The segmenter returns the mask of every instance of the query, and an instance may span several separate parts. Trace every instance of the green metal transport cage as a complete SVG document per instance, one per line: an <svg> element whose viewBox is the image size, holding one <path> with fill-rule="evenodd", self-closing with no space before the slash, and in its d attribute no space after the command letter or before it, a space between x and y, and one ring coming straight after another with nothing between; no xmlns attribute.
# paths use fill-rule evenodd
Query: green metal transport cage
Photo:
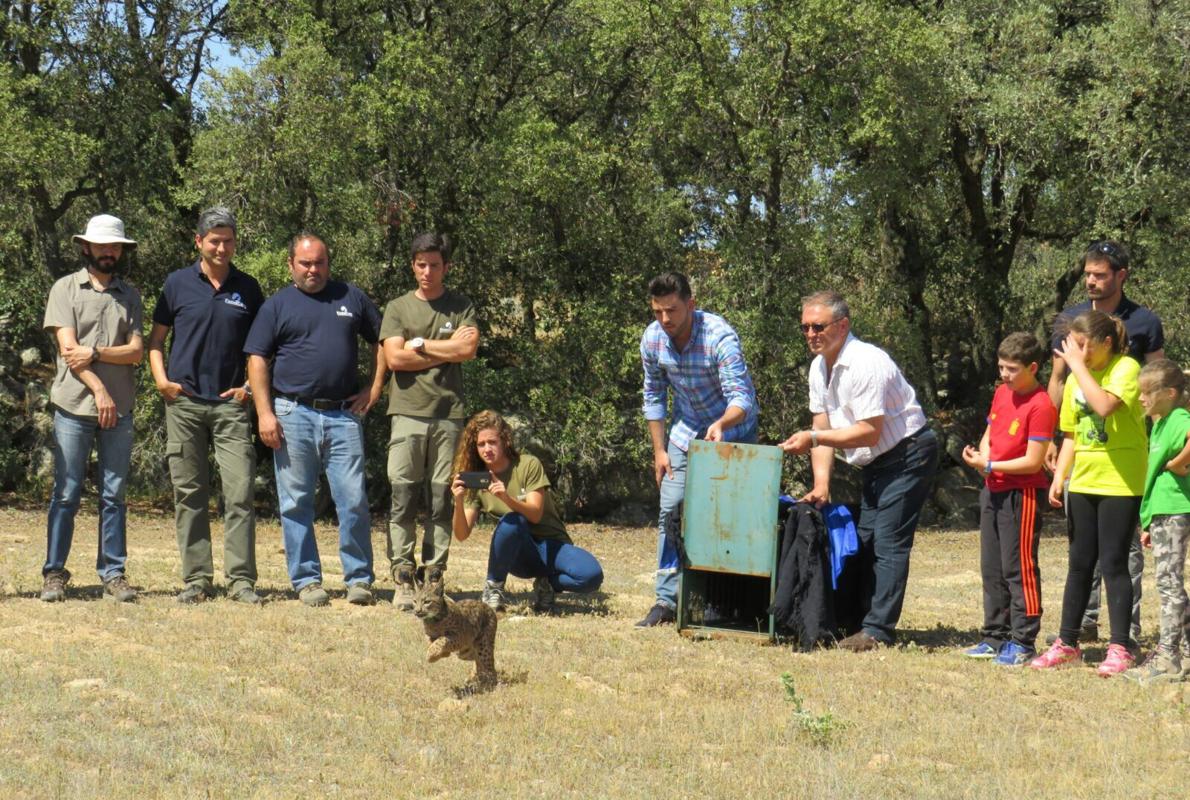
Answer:
<svg viewBox="0 0 1190 800"><path fill-rule="evenodd" d="M680 633L696 638L734 636L771 641L775 635L773 618L767 613L775 588L779 533L777 519L783 453L778 447L743 444L694 441L689 448L682 528L686 557L680 575L677 624Z"/></svg>

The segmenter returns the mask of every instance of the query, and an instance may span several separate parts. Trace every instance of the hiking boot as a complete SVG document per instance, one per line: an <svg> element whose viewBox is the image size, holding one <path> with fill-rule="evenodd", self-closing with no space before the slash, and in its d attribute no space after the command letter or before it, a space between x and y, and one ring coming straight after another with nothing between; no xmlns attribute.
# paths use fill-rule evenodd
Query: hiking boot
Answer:
<svg viewBox="0 0 1190 800"><path fill-rule="evenodd" d="M183 604L196 604L204 602L212 597L213 593L211 589L207 584L201 583L190 583L175 598L178 603Z"/></svg>
<svg viewBox="0 0 1190 800"><path fill-rule="evenodd" d="M1135 658L1125 646L1117 644L1109 644L1105 658L1099 665L1097 669L1098 675L1105 678L1124 672L1132 667L1135 662Z"/></svg>
<svg viewBox="0 0 1190 800"><path fill-rule="evenodd" d="M50 570L43 575L43 586L40 598L44 602L60 602L66 600L65 588L72 575L66 568L59 570Z"/></svg>
<svg viewBox="0 0 1190 800"><path fill-rule="evenodd" d="M1016 642L1011 641L1004 644L993 660L994 665L1013 667L1024 666L1036 657L1036 651L1031 647L1027 647Z"/></svg>
<svg viewBox="0 0 1190 800"><path fill-rule="evenodd" d="M660 603L656 603L649 611L645 618L636 623L635 626L640 628L653 627L664 624L673 624L676 620L676 613L675 609Z"/></svg>
<svg viewBox="0 0 1190 800"><path fill-rule="evenodd" d="M533 610L538 613L548 613L554 609L556 597L556 593L550 581L547 577L538 577L534 580L533 589Z"/></svg>
<svg viewBox="0 0 1190 800"><path fill-rule="evenodd" d="M500 611L505 609L506 603L506 599L504 594L505 582L486 580L482 594L481 601L494 611Z"/></svg>
<svg viewBox="0 0 1190 800"><path fill-rule="evenodd" d="M975 659L992 659L998 654L999 650L991 644L985 641L980 643L975 646L964 651L963 655L968 658Z"/></svg>
<svg viewBox="0 0 1190 800"><path fill-rule="evenodd" d="M1034 669L1049 669L1078 664L1081 660L1081 651L1076 647L1065 645L1059 637L1054 642L1048 650L1030 662L1030 667Z"/></svg>
<svg viewBox="0 0 1190 800"><path fill-rule="evenodd" d="M118 602L125 603L136 601L137 593L130 585L123 574L104 581L104 597Z"/></svg>
<svg viewBox="0 0 1190 800"><path fill-rule="evenodd" d="M1121 676L1144 685L1159 683L1180 682L1183 678L1180 660L1159 650L1154 650L1141 665L1123 672Z"/></svg>
<svg viewBox="0 0 1190 800"><path fill-rule="evenodd" d="M322 587L321 583L316 581L305 586L299 591L299 598L303 604L312 607L320 607L329 605L330 599L329 595Z"/></svg>
<svg viewBox="0 0 1190 800"><path fill-rule="evenodd" d="M365 582L360 582L349 586L347 590L346 597L347 601L352 604L362 606L369 606L375 604L375 599L369 583Z"/></svg>
<svg viewBox="0 0 1190 800"><path fill-rule="evenodd" d="M881 642L866 632L862 630L839 641L837 647L840 649L856 653L869 651L877 649L882 646Z"/></svg>
<svg viewBox="0 0 1190 800"><path fill-rule="evenodd" d="M258 606L263 604L263 599L254 591L254 587L246 586L230 595L230 599L235 602L247 605L254 605Z"/></svg>
<svg viewBox="0 0 1190 800"><path fill-rule="evenodd" d="M410 567L399 567L394 573L394 580L396 584L393 600L393 604L399 611L412 611L414 603L415 588L414 579L414 570Z"/></svg>

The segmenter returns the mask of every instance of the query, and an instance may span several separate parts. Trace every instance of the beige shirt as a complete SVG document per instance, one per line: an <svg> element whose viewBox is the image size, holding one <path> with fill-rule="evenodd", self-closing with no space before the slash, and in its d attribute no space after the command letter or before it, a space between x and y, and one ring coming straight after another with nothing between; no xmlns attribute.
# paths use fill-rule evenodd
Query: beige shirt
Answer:
<svg viewBox="0 0 1190 800"><path fill-rule="evenodd" d="M58 280L49 293L43 324L43 328L53 337L57 328L73 328L80 345L88 347L107 347L128 344L134 335L141 335L143 310L141 296L134 286L114 276L106 291L95 290L86 267ZM72 373L59 354L56 360L57 371L51 388L51 402L63 411L80 416L98 417L97 408L91 391ZM104 385L114 402L119 415L131 414L135 401L135 365L118 365L98 362L91 365L91 369Z"/></svg>

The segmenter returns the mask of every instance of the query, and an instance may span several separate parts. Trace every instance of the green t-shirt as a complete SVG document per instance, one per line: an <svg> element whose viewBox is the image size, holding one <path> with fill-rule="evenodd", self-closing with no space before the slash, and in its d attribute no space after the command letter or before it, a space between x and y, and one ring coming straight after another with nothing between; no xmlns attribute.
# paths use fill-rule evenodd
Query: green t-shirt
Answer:
<svg viewBox="0 0 1190 800"><path fill-rule="evenodd" d="M540 522L529 524L531 534L535 537L545 539L555 539L570 543L570 539L557 509L550 487L550 482L539 459L530 454L521 454L518 459L502 472L496 474L505 484L507 493L522 502L529 492L540 489L543 493L543 513ZM484 512L499 517L512 511L506 504L487 491L476 491L464 502L467 508L481 508Z"/></svg>
<svg viewBox="0 0 1190 800"><path fill-rule="evenodd" d="M385 309L379 339L401 336L407 341L419 337L429 340L449 339L461 327L477 327L476 313L470 300L463 295L448 290L432 302L420 299L411 291L389 302ZM391 373L388 413L439 419L464 419L462 368L460 363L446 363L417 372L401 371Z"/></svg>
<svg viewBox="0 0 1190 800"><path fill-rule="evenodd" d="M1069 487L1072 492L1111 496L1139 496L1143 495L1147 456L1147 439L1143 410L1139 401L1139 363L1126 355L1115 355L1102 371L1091 370L1091 375L1102 388L1122 401L1122 405L1105 419L1092 411L1075 377L1070 375L1066 382L1060 417L1060 427L1063 432L1075 434L1075 459Z"/></svg>
<svg viewBox="0 0 1190 800"><path fill-rule="evenodd" d="M1142 527L1147 529L1154 515L1190 514L1190 476L1179 476L1165 469L1165 464L1181 452L1185 446L1190 428L1190 412L1183 408L1177 408L1154 424L1149 445L1145 491L1140 510Z"/></svg>

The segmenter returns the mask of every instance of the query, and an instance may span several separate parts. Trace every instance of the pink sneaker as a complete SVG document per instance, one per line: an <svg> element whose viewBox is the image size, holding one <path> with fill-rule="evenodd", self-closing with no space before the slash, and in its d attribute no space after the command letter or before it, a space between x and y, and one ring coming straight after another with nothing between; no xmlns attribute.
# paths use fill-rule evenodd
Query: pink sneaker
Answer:
<svg viewBox="0 0 1190 800"><path fill-rule="evenodd" d="M1034 669L1051 669L1081 661L1081 651L1076 647L1066 646L1059 637L1053 643L1050 649L1030 662L1030 667Z"/></svg>
<svg viewBox="0 0 1190 800"><path fill-rule="evenodd" d="M1105 658L1098 666L1097 673L1104 678L1126 671L1134 665L1135 659L1125 646L1114 644L1109 644Z"/></svg>

